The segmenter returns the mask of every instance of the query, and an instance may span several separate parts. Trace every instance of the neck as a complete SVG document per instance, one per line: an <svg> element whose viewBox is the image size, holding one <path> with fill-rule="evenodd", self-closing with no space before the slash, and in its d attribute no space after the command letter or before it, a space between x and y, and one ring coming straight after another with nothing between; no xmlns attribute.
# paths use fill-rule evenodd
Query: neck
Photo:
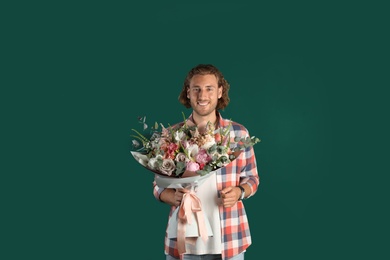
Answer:
<svg viewBox="0 0 390 260"><path fill-rule="evenodd" d="M192 123L193 123L198 127L199 131L204 131L205 128L208 122L209 122L217 126L218 120L218 115L216 111L215 112L210 114L206 116L201 116L197 114L193 113L192 116Z"/></svg>

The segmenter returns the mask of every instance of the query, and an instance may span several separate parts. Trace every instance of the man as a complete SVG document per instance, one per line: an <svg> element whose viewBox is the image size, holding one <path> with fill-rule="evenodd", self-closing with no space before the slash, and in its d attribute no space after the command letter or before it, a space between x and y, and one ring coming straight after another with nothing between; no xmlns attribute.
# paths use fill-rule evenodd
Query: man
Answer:
<svg viewBox="0 0 390 260"><path fill-rule="evenodd" d="M186 249L184 254L179 254L177 239L168 237L168 231L165 238L165 249L166 259L244 259L244 253L251 244L251 236L248 221L242 199L250 197L256 193L259 183L259 179L254 151L253 147L248 147L232 162L225 167L217 170L215 174L199 187L196 193L201 202L212 229L212 234L205 243L200 237L193 243L185 244ZM208 122L214 123L216 129L220 127L228 127L231 123L230 132L231 136L249 137L247 129L241 124L223 119L218 111L224 109L230 102L228 94L230 86L222 74L215 66L208 64L200 64L189 71L178 99L186 108L192 108L192 113L185 123L195 125L202 131ZM171 205L170 218L174 211L181 203L184 194L189 191L182 189L160 188L154 181L154 195L156 199Z"/></svg>

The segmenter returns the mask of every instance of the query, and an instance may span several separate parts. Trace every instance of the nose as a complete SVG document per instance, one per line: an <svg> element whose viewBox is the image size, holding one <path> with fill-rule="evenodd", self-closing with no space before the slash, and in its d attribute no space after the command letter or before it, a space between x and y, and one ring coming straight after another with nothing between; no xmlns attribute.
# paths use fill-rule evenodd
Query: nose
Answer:
<svg viewBox="0 0 390 260"><path fill-rule="evenodd" d="M200 89L198 93L198 99L203 99L201 98L206 97L206 90Z"/></svg>

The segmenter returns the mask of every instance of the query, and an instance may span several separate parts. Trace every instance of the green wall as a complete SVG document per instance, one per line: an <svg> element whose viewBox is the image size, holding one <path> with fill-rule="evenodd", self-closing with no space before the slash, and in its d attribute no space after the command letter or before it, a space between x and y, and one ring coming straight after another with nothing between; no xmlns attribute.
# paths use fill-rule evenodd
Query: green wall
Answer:
<svg viewBox="0 0 390 260"><path fill-rule="evenodd" d="M389 154L379 153L387 117L386 96L380 92L386 84L380 76L388 72L385 9L380 4L370 5L358 3L298 1L263 3L228 1L164 1L127 3L123 1L80 1L75 3L21 3L5 7L3 87L4 123L4 195L2 259L116 259L135 259L134 254L143 255L142 259L163 259L164 234L169 207L156 201L152 194L152 176L130 156L131 128L138 127L137 116L147 116L148 122L176 123L182 119L181 112L191 113L176 101L186 73L198 63L211 63L219 67L231 85L231 104L221 114L243 124L263 141L255 146L261 181L257 195L245 202L252 232L253 244L246 253L246 259L383 259L385 240L379 239L381 235L387 236L385 181L372 175L383 171L381 167Z"/></svg>

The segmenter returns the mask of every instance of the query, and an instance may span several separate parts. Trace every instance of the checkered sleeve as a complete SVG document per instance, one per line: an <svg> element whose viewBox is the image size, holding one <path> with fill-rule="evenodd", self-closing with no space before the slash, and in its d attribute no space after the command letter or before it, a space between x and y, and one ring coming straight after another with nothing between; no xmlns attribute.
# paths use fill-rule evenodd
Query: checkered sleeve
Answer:
<svg viewBox="0 0 390 260"><path fill-rule="evenodd" d="M160 196L160 195L164 190L164 188L160 188L157 184L155 180L153 182L153 194L156 200L161 201Z"/></svg>
<svg viewBox="0 0 390 260"><path fill-rule="evenodd" d="M252 243L248 220L243 201L238 201L234 206L227 208L221 207L220 212L222 217L221 221L222 231L223 259L229 259L246 250ZM253 147L248 147L228 166L221 170L221 174L219 175L221 188L231 186L237 186L240 184L248 184L251 189L251 193L249 197L254 195L256 193L259 183L259 178L257 169L255 153ZM231 135L235 137L245 137L249 136L249 133L245 127L237 123L233 122L232 126Z"/></svg>
<svg viewBox="0 0 390 260"><path fill-rule="evenodd" d="M249 147L244 151L244 155L245 165L242 169L242 170L240 174L240 184L246 184L250 186L251 192L247 197L248 198L252 196L257 192L258 186L260 183L260 179L258 174L257 165L256 159L253 147Z"/></svg>

